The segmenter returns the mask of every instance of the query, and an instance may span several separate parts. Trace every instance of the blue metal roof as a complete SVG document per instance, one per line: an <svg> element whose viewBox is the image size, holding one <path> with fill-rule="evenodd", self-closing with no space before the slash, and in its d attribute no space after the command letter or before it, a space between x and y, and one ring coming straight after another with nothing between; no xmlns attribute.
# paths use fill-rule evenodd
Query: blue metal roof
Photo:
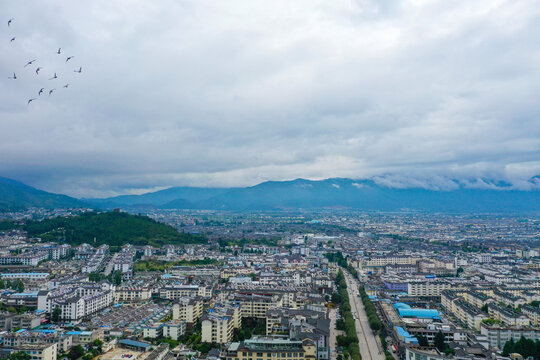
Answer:
<svg viewBox="0 0 540 360"><path fill-rule="evenodd" d="M395 326L396 332L397 332L399 336L403 337L406 343L411 343L418 344L418 341L416 337L414 337L403 328L399 326L397 326L396 328Z"/></svg>
<svg viewBox="0 0 540 360"><path fill-rule="evenodd" d="M400 316L403 317L412 317L430 319L440 319L440 315L438 311L434 309L416 309L398 308L397 310Z"/></svg>
<svg viewBox="0 0 540 360"><path fill-rule="evenodd" d="M397 309L412 309L410 308L412 307L407 304L398 302L394 304L394 308Z"/></svg>
<svg viewBox="0 0 540 360"><path fill-rule="evenodd" d="M133 340L129 339L125 339L118 341L122 344L124 344L130 346L147 348L151 346L151 344L143 342Z"/></svg>
<svg viewBox="0 0 540 360"><path fill-rule="evenodd" d="M29 275L40 275L42 276L49 275L49 273L41 273L33 272L30 272L26 273L4 273L0 274L2 276L12 276Z"/></svg>

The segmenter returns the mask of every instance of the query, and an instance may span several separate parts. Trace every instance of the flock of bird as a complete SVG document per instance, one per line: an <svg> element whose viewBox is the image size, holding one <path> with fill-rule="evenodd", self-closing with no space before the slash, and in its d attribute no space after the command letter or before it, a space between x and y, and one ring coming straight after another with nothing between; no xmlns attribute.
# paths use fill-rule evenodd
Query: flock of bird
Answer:
<svg viewBox="0 0 540 360"><path fill-rule="evenodd" d="M30 105L31 102L35 101L45 93L47 92L46 87L41 87L36 92L37 96L29 98L26 105ZM50 83L53 85L47 87L48 91L48 96L51 96L57 90L54 87L54 83ZM33 64L39 60L37 59L31 59L22 67L25 68L32 66L36 66ZM35 72L36 76L40 76L40 73L44 68L38 65L35 68ZM19 79L15 71L7 79L15 80ZM59 79L56 72L53 72L53 75L47 80L54 80ZM12 24L16 18L12 18L8 20L7 25L10 28L12 28ZM69 62L76 56L66 56L64 64ZM82 66L79 66L79 68L72 71L75 73L82 74ZM10 44L16 41L16 36L10 36ZM61 55L63 50L59 47L55 54ZM62 87L67 89L70 85L70 83L67 83Z"/></svg>

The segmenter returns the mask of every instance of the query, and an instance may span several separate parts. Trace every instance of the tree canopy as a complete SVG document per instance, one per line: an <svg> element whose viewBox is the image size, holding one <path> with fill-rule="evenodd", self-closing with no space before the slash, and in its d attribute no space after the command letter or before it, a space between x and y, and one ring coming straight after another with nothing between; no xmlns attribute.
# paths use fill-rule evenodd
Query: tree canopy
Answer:
<svg viewBox="0 0 540 360"><path fill-rule="evenodd" d="M28 221L24 227L30 237L39 237L47 241L64 241L73 245L87 243L97 246L104 244L112 246L121 246L127 243L135 245L146 245L161 246L167 244L198 243L206 243L207 241L203 236L181 233L171 226L158 222L146 216L128 214L121 212L108 212L102 213L88 212L79 216L69 217L59 217L38 221Z"/></svg>

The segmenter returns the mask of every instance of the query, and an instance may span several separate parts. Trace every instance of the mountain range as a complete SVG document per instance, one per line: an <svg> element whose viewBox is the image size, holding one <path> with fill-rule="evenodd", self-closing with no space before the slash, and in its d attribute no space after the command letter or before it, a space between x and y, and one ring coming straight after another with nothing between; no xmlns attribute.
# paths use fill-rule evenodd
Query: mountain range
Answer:
<svg viewBox="0 0 540 360"><path fill-rule="evenodd" d="M290 181L269 181L250 187L222 188L175 187L139 195L126 195L102 199L77 199L38 190L12 180L0 178L0 209L21 209L27 207L68 207L89 206L100 209L123 208L201 209L247 211L264 210L274 210L353 209L371 211L415 211L438 212L471 212L494 213L536 212L540 211L540 190L515 190L510 184L482 179L483 188L466 186L456 180L452 182L453 186L446 190L417 187L401 188L388 185L380 181L336 178L317 181L298 179ZM530 180L536 184L538 177Z"/></svg>
<svg viewBox="0 0 540 360"><path fill-rule="evenodd" d="M32 187L11 179L0 177L0 212L25 210L31 207L46 208L69 208L86 207L89 206L82 201L65 195L49 193Z"/></svg>

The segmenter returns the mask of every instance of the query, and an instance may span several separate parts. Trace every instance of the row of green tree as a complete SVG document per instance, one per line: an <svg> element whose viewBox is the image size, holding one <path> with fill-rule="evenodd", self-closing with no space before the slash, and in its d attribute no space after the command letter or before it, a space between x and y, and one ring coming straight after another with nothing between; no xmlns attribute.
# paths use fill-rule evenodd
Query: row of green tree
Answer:
<svg viewBox="0 0 540 360"><path fill-rule="evenodd" d="M513 353L517 353L521 355L525 358L532 357L536 360L540 360L540 341L536 339L536 341L522 337L516 342L512 339L506 342L503 348L503 356L508 356Z"/></svg>
<svg viewBox="0 0 540 360"><path fill-rule="evenodd" d="M440 329L436 335L435 333L433 344L431 345L426 337L422 335L417 336L418 344L419 346L426 347L430 347L432 346L439 350L440 352L445 354L446 355L452 355L455 351L446 343L444 334Z"/></svg>
<svg viewBox="0 0 540 360"><path fill-rule="evenodd" d="M365 310L368 317L370 328L375 331L378 331L382 329L383 325L377 313L376 309L371 300L367 294L362 286L360 286L359 291L361 299L364 305Z"/></svg>
<svg viewBox="0 0 540 360"><path fill-rule="evenodd" d="M246 339L250 339L254 335L265 335L266 331L265 320L252 317L247 317L241 319L242 325L240 328L235 330L233 338L233 341L237 342L242 341Z"/></svg>
<svg viewBox="0 0 540 360"><path fill-rule="evenodd" d="M148 271L158 271L163 272L168 269L174 266L189 266L212 265L220 265L223 263L214 259L207 258L203 259L188 260L174 261L152 260L145 260L137 261L134 265L134 271L139 271L143 272Z"/></svg>
<svg viewBox="0 0 540 360"><path fill-rule="evenodd" d="M340 252L337 252L333 253L327 253L326 252L325 257L331 262L337 263L340 267L346 268L355 278L357 276L357 272L355 268L353 266L349 265L346 258L344 258L342 253Z"/></svg>
<svg viewBox="0 0 540 360"><path fill-rule="evenodd" d="M15 279L12 281L8 279L9 280L4 281L4 279L0 277L0 289L13 289L18 291L19 292L23 292L25 288L24 283L19 279Z"/></svg>
<svg viewBox="0 0 540 360"><path fill-rule="evenodd" d="M345 332L345 336L341 335L336 338L338 346L347 349L344 352L345 358L349 357L353 360L360 360L362 359L358 342L354 318L352 314L347 290L347 286L344 275L342 270L340 269L336 277L335 282L337 290L332 296L332 302L338 305L341 317L336 324L337 329Z"/></svg>

